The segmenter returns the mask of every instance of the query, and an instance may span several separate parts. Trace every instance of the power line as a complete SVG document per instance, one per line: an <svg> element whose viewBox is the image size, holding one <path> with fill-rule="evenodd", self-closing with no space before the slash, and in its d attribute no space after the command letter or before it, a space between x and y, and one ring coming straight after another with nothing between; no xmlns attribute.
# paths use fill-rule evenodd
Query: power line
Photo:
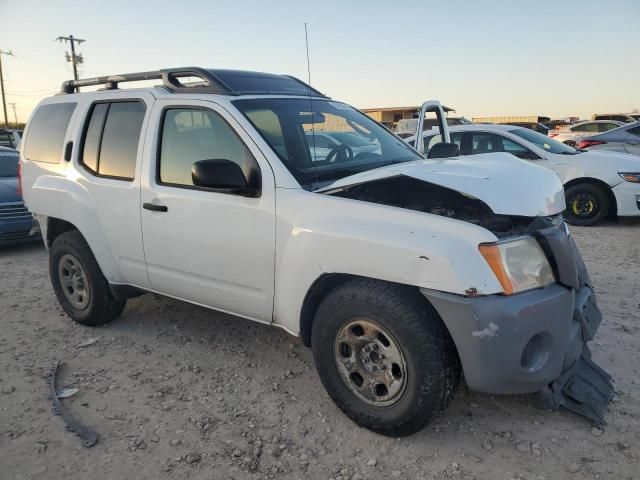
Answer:
<svg viewBox="0 0 640 480"><path fill-rule="evenodd" d="M0 89L2 100L4 116L5 125L8 129L8 118L6 104L3 75L2 70L2 55L14 56L12 51L6 51L0 50Z"/></svg>
<svg viewBox="0 0 640 480"><path fill-rule="evenodd" d="M75 49L75 43L80 44L86 41L85 40L76 38L71 35L67 37L61 36L57 37L56 41L64 42L69 42L71 47L71 56L67 52L66 56L67 62L69 62L73 65L74 80L78 80L77 64L83 64L83 58L82 54L76 54Z"/></svg>

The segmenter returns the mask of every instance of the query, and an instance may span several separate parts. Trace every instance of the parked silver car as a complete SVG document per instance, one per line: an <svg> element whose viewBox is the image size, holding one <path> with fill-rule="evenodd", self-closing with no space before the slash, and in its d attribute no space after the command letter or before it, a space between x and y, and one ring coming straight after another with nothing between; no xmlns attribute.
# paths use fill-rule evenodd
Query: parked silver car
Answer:
<svg viewBox="0 0 640 480"><path fill-rule="evenodd" d="M584 121L561 127L556 130L550 130L547 135L570 146L575 147L578 141L587 136L591 136L617 128L626 124L622 122L613 120L595 120L591 121Z"/></svg>
<svg viewBox="0 0 640 480"><path fill-rule="evenodd" d="M601 134L584 138L578 142L578 148L592 150L606 150L629 153L631 154L640 155L640 123L635 123L626 125L606 132Z"/></svg>

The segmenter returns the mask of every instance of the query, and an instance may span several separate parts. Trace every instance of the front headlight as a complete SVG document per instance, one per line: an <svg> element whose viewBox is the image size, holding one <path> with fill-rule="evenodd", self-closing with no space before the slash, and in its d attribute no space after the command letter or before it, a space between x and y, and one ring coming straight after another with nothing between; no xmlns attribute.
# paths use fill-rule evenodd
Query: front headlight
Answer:
<svg viewBox="0 0 640 480"><path fill-rule="evenodd" d="M640 173L636 172L620 172L619 175L626 181L634 183L640 183Z"/></svg>
<svg viewBox="0 0 640 480"><path fill-rule="evenodd" d="M493 271L503 288L506 295L512 294L549 285L555 281L554 275L545 255L537 241L532 236L527 236L495 243L479 245L479 250Z"/></svg>

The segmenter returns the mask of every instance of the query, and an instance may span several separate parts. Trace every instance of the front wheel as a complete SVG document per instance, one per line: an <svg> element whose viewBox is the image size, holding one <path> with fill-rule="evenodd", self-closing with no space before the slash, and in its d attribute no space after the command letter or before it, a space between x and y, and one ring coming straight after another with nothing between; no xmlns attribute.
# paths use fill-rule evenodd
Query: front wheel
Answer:
<svg viewBox="0 0 640 480"><path fill-rule="evenodd" d="M113 296L106 279L102 273L98 264L83 236L76 229L62 234L55 239L50 250L49 263L50 275L53 288L60 305L71 318L82 325L95 326L109 322L119 316L125 306L126 301L117 299Z"/></svg>
<svg viewBox="0 0 640 480"><path fill-rule="evenodd" d="M569 146L575 148L577 147L577 143L575 141L571 140L567 140L562 143L564 143Z"/></svg>
<svg viewBox="0 0 640 480"><path fill-rule="evenodd" d="M359 425L379 433L391 436L409 435L421 429L448 406L452 399L460 378L460 364L452 339L437 313L415 290L371 279L356 279L343 284L328 294L319 307L312 328L312 345L315 363L322 383L333 400L342 411Z"/></svg>
<svg viewBox="0 0 640 480"><path fill-rule="evenodd" d="M564 213L565 219L570 223L577 226L592 226L601 222L607 217L610 207L609 197L606 191L602 188L596 185L587 183L573 185L565 190L566 209Z"/></svg>

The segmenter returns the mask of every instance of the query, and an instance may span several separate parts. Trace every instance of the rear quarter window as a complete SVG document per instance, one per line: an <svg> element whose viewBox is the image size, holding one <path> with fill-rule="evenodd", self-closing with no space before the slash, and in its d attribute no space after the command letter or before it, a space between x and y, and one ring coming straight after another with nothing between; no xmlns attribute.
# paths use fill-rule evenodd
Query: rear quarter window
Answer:
<svg viewBox="0 0 640 480"><path fill-rule="evenodd" d="M23 149L25 158L29 160L48 163L58 163L61 159L64 141L69 122L77 104L75 103L55 103L41 106L35 113L29 124L28 134L25 140Z"/></svg>
<svg viewBox="0 0 640 480"><path fill-rule="evenodd" d="M97 103L92 107L88 124L86 129L82 151L81 162L90 172L97 175L120 180L132 180L135 174L138 146L140 138L142 124L145 116L145 106L142 102L135 100L124 101Z"/></svg>

